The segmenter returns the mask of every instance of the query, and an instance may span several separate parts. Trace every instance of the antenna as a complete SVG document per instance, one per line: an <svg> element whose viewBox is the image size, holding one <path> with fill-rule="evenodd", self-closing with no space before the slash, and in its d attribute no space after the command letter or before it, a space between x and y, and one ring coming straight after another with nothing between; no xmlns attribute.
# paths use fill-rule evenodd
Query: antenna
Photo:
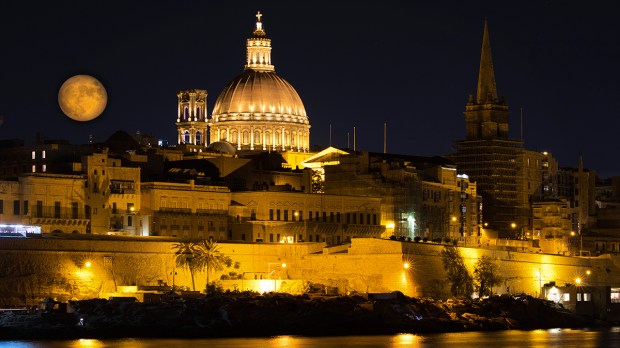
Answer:
<svg viewBox="0 0 620 348"><path fill-rule="evenodd" d="M522 142L524 140L523 131L523 109L521 106L520 111L520 129L520 136Z"/></svg>
<svg viewBox="0 0 620 348"><path fill-rule="evenodd" d="M332 144L332 126L330 123L329 128L329 145L331 148Z"/></svg>
<svg viewBox="0 0 620 348"><path fill-rule="evenodd" d="M354 125L353 130L353 151L356 151L356 128Z"/></svg>
<svg viewBox="0 0 620 348"><path fill-rule="evenodd" d="M384 155L387 151L387 124L388 123L384 122L384 140L383 149Z"/></svg>

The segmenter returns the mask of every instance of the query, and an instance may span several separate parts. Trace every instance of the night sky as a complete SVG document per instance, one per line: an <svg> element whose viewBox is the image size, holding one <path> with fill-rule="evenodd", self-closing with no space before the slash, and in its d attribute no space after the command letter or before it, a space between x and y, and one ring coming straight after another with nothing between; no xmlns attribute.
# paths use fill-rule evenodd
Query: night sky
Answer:
<svg viewBox="0 0 620 348"><path fill-rule="evenodd" d="M251 35L259 9L267 34L272 40L272 60L278 74L295 86L303 101L311 122L311 144L329 146L329 130L332 126L332 145L342 147L353 146L353 126L357 131L357 150L383 151L383 123L388 123L388 152L424 156L452 154L452 142L465 138L464 108L469 94L475 93L484 20L488 19L498 93L504 96L511 109L511 138L520 138L520 115L522 110L525 148L553 153L561 166L577 166L578 156L583 154L584 164L604 177L620 174L620 6L617 1L381 1L305 1L168 1L164 2L52 1L36 4L26 1L4 1L0 3L0 114L4 120L0 128L0 139L21 138L31 145L38 131L45 139L66 139L75 144L86 143L90 133L96 142L104 141L116 130L139 131L176 143L176 91L193 88L207 90L209 114L223 85L242 72L245 61L245 40ZM89 74L99 79L108 90L108 107L98 119L83 124L63 116L57 104L58 89L67 78L77 74Z"/></svg>

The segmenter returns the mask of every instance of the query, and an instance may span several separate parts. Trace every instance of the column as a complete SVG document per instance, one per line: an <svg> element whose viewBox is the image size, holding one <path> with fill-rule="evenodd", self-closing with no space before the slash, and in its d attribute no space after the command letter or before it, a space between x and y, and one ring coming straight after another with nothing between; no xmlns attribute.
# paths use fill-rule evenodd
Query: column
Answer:
<svg viewBox="0 0 620 348"><path fill-rule="evenodd" d="M266 141L265 128L263 125L262 130L262 136L263 140L262 143L263 151L267 150L266 149Z"/></svg>
<svg viewBox="0 0 620 348"><path fill-rule="evenodd" d="M252 125L250 128L250 150L254 150L254 128Z"/></svg>

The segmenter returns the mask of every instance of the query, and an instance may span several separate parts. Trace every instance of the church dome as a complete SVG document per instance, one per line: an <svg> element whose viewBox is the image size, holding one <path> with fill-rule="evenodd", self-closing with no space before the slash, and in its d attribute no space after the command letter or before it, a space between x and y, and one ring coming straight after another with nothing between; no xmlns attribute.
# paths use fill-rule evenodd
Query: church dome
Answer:
<svg viewBox="0 0 620 348"><path fill-rule="evenodd" d="M220 153L224 154L235 155L236 151L234 147L234 146L227 142L223 141L216 141L207 146L207 151Z"/></svg>
<svg viewBox="0 0 620 348"><path fill-rule="evenodd" d="M216 101L213 112L213 116L219 116L219 121L225 121L230 116L242 114L248 114L274 115L281 115L285 117L284 121L304 123L308 121L305 109L300 97L290 83L272 71L258 71L251 69L246 69L243 73L236 77L225 86Z"/></svg>
<svg viewBox="0 0 620 348"><path fill-rule="evenodd" d="M271 41L264 32L260 11L256 16L258 20L252 36L247 39L245 71L227 84L217 98L209 123L211 141L225 141L230 143L238 150L259 150L309 152L310 124L302 100L291 84L277 74L271 60Z"/></svg>

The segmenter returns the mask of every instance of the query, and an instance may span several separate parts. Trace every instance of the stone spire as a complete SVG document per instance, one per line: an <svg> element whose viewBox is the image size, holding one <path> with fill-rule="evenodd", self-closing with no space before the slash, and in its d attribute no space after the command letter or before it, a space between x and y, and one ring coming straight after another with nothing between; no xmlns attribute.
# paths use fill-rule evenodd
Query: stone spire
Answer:
<svg viewBox="0 0 620 348"><path fill-rule="evenodd" d="M490 42L489 38L487 21L485 18L484 26L484 30L481 54L479 76L477 90L477 104L498 104L499 102L494 74L493 64L491 54Z"/></svg>
<svg viewBox="0 0 620 348"><path fill-rule="evenodd" d="M258 71L274 71L275 69L271 62L271 40L267 37L262 25L261 18L263 16L259 11L256 15L257 20L255 29L252 37L247 39L247 53L245 69L250 69Z"/></svg>

